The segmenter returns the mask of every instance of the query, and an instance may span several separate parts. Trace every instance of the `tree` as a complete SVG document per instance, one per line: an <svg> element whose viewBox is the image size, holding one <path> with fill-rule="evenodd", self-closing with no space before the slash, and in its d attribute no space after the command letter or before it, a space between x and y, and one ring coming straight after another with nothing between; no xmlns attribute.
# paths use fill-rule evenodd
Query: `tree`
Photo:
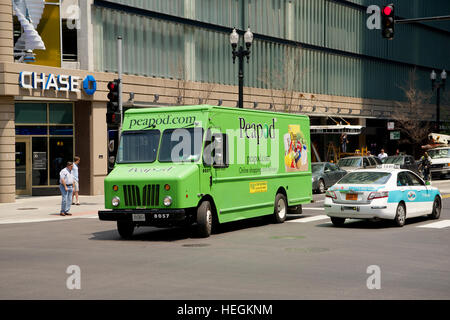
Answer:
<svg viewBox="0 0 450 320"><path fill-rule="evenodd" d="M302 78L306 71L301 69L302 55L303 53L300 45L292 47L286 47L285 52L277 62L279 68L269 69L268 68L264 69L260 78L263 83L270 91L271 100L275 110L277 105L282 105L282 111L287 112L291 112L295 106L299 105L302 96L299 91Z"/></svg>
<svg viewBox="0 0 450 320"><path fill-rule="evenodd" d="M434 118L430 114L430 109L429 107L432 94L420 90L417 86L417 76L415 68L413 71L410 71L408 79L405 85L399 87L403 92L407 100L403 102L396 102L396 106L392 114L392 118L396 121L396 125L403 134L404 132L403 138L398 142L403 143L411 143L415 145L420 145L426 143L428 139L428 134L432 132Z"/></svg>

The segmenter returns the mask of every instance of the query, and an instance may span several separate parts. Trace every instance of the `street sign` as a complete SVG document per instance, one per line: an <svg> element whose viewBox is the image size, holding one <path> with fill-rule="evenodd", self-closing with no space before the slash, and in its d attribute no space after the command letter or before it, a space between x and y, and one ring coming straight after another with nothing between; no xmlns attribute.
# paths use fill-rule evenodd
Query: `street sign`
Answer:
<svg viewBox="0 0 450 320"><path fill-rule="evenodd" d="M400 131L394 131L390 132L390 140L399 140L400 138Z"/></svg>
<svg viewBox="0 0 450 320"><path fill-rule="evenodd" d="M395 123L393 122L387 122L387 129L390 130L394 130L395 127Z"/></svg>

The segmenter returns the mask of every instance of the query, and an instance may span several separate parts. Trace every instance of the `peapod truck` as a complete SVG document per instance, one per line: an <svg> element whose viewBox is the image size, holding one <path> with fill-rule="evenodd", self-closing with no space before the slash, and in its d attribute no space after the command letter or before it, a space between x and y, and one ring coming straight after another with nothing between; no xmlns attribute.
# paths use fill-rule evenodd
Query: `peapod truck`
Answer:
<svg viewBox="0 0 450 320"><path fill-rule="evenodd" d="M308 116L205 105L138 109L131 109L125 112L115 167L104 180L105 209L98 212L100 220L116 221L119 234L124 238L130 238L136 226L157 226L162 227L195 224L199 236L209 237L214 225L261 216L271 216L276 224L285 221L287 213L301 213L301 205L312 201L310 131L310 125Z"/></svg>

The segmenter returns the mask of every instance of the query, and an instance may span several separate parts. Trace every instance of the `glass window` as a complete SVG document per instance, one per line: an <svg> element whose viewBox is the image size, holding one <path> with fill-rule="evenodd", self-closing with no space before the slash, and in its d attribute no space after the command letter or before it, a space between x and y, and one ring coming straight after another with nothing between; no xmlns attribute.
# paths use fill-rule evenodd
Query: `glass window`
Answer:
<svg viewBox="0 0 450 320"><path fill-rule="evenodd" d="M52 135L73 135L73 126L50 126L49 129L49 134Z"/></svg>
<svg viewBox="0 0 450 320"><path fill-rule="evenodd" d="M312 170L312 173L318 173L322 171L323 165L324 164L314 164L314 162L311 166Z"/></svg>
<svg viewBox="0 0 450 320"><path fill-rule="evenodd" d="M399 165L403 164L403 157L401 156L395 156L391 157L387 157L383 159L383 163L388 164L399 164Z"/></svg>
<svg viewBox="0 0 450 320"><path fill-rule="evenodd" d="M428 152L429 156L433 159L444 158L450 157L449 154L450 149L435 149L433 150L429 150Z"/></svg>
<svg viewBox="0 0 450 320"><path fill-rule="evenodd" d="M344 158L339 160L338 165L341 167L360 167L361 165L361 158Z"/></svg>
<svg viewBox="0 0 450 320"><path fill-rule="evenodd" d="M16 126L15 131L16 131L16 135L47 135L47 126Z"/></svg>
<svg viewBox="0 0 450 320"><path fill-rule="evenodd" d="M15 124L22 123L38 123L43 124L47 123L47 103L15 103Z"/></svg>
<svg viewBox="0 0 450 320"><path fill-rule="evenodd" d="M159 156L159 161L164 162L198 161L200 159L203 137L203 128L190 128L188 129L168 129L164 131L162 138Z"/></svg>
<svg viewBox="0 0 450 320"><path fill-rule="evenodd" d="M374 159L370 157L367 158L370 163L371 166L376 166L376 163Z"/></svg>
<svg viewBox="0 0 450 320"><path fill-rule="evenodd" d="M333 171L334 172L339 170L335 164L330 164L332 163L329 164L331 171Z"/></svg>
<svg viewBox="0 0 450 320"><path fill-rule="evenodd" d="M61 24L62 30L62 45L63 49L62 56L63 61L68 61L77 62L77 29L72 21L65 19L61 19L62 26Z"/></svg>
<svg viewBox="0 0 450 320"><path fill-rule="evenodd" d="M364 167L370 166L370 164L367 158L363 158L363 163Z"/></svg>
<svg viewBox="0 0 450 320"><path fill-rule="evenodd" d="M47 137L33 137L32 140L32 186L39 186L48 185L48 167L47 144Z"/></svg>
<svg viewBox="0 0 450 320"><path fill-rule="evenodd" d="M358 172L350 172L339 181L339 184L375 184L380 185L384 184L388 181L391 176L391 174L387 172L375 172L362 171Z"/></svg>
<svg viewBox="0 0 450 320"><path fill-rule="evenodd" d="M415 175L414 174L409 172L405 172L405 173L408 177L410 182L411 182L411 185L416 186L423 186L425 185L424 182Z"/></svg>
<svg viewBox="0 0 450 320"><path fill-rule="evenodd" d="M160 137L160 130L150 130L148 131L125 131L122 135L117 155L117 163L126 163L149 162L154 162L156 159L157 153Z"/></svg>
<svg viewBox="0 0 450 320"><path fill-rule="evenodd" d="M72 124L73 122L73 111L72 104L70 103L50 103L49 106L49 122L53 124Z"/></svg>
<svg viewBox="0 0 450 320"><path fill-rule="evenodd" d="M59 173L66 165L67 161L73 161L73 137L50 137L49 140L50 157L48 161L50 162L50 185L59 185Z"/></svg>

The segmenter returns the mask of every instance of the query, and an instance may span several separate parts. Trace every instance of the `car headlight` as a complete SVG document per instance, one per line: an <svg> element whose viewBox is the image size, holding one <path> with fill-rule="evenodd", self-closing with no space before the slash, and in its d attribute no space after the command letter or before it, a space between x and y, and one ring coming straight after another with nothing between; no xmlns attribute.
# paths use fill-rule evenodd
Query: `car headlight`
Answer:
<svg viewBox="0 0 450 320"><path fill-rule="evenodd" d="M115 207L119 206L120 202L120 198L116 196L114 197L113 197L112 201L112 205Z"/></svg>
<svg viewBox="0 0 450 320"><path fill-rule="evenodd" d="M170 196L166 196L163 201L164 205L166 206L170 206L172 203L172 198Z"/></svg>

